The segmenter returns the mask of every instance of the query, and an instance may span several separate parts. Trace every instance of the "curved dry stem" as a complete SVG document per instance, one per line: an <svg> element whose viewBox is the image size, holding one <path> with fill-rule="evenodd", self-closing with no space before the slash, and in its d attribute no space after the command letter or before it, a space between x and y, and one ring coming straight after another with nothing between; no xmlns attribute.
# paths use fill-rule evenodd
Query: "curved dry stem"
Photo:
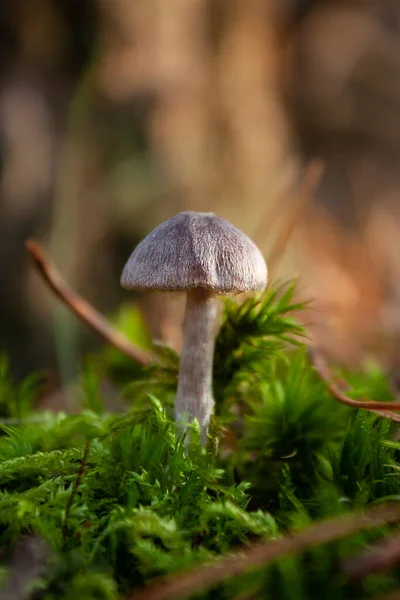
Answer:
<svg viewBox="0 0 400 600"><path fill-rule="evenodd" d="M334 398L343 404L355 408L360 408L365 409L385 417L389 418L394 421L400 422L400 416L393 411L400 410L400 403L392 402L361 401L352 399L342 392L332 381L333 378L325 359L319 351L312 347L308 347L308 353L311 361L319 377L326 383L328 390L332 396Z"/></svg>
<svg viewBox="0 0 400 600"><path fill-rule="evenodd" d="M149 364L155 360L150 354L136 346L127 338L110 325L99 312L95 310L92 306L69 287L67 285L58 271L51 261L37 242L33 240L27 240L25 244L27 250L37 269L46 283L58 298L83 322L107 342L129 357L134 362L144 366Z"/></svg>

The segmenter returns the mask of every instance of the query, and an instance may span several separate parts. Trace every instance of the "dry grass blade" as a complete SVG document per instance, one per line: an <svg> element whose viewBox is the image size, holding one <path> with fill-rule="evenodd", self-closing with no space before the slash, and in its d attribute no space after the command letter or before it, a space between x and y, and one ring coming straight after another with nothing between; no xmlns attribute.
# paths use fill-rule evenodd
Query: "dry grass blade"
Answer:
<svg viewBox="0 0 400 600"><path fill-rule="evenodd" d="M38 243L33 240L29 240L24 244L37 269L42 276L44 280L55 294L78 318L90 327L101 337L107 342L125 354L135 362L141 365L147 365L153 360L152 356L143 350L137 347L122 334L113 328L104 318L101 314L97 311L87 302L66 285L62 277L50 260L46 257L44 252Z"/></svg>
<svg viewBox="0 0 400 600"><path fill-rule="evenodd" d="M389 504L377 506L366 510L363 514L349 514L313 525L298 533L276 540L257 544L238 550L235 556L230 555L210 565L204 565L187 572L153 585L128 596L125 600L169 600L187 597L195 593L197 594L231 577L241 575L252 569L265 566L270 563L285 556L297 554L321 544L334 541L358 532L400 521L400 501Z"/></svg>
<svg viewBox="0 0 400 600"><path fill-rule="evenodd" d="M318 160L313 160L307 165L301 185L300 190L293 209L287 221L282 228L274 244L267 261L268 267L271 274L274 271L284 253L288 243L294 231L311 200L315 191L321 180L324 170L324 165L322 161Z"/></svg>
<svg viewBox="0 0 400 600"><path fill-rule="evenodd" d="M400 403L392 402L361 401L355 400L349 397L340 390L336 384L332 382L333 377L323 356L322 353L313 348L309 347L308 351L310 359L316 371L321 379L325 382L330 393L334 398L343 404L355 408L360 408L365 409L398 422L400 422L400 415L396 414L394 411L400 410Z"/></svg>

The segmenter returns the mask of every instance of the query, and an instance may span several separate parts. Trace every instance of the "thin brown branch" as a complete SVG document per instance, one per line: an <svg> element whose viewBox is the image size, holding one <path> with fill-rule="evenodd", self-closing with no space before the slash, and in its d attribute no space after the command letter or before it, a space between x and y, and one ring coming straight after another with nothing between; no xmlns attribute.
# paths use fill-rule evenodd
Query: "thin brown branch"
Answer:
<svg viewBox="0 0 400 600"><path fill-rule="evenodd" d="M348 559L342 564L342 570L349 579L356 581L360 580L372 573L379 573L384 572L400 563L400 534L397 532L396 534L389 536L362 554Z"/></svg>
<svg viewBox="0 0 400 600"><path fill-rule="evenodd" d="M236 555L223 558L210 565L203 565L188 572L176 575L162 582L151 585L138 592L131 594L125 600L165 600L172 599L177 600L195 593L197 594L234 576L238 576L258 567L263 567L276 560L285 556L298 554L306 550L325 543L334 541L358 532L400 521L400 502L395 502L390 504L382 505L367 509L363 514L349 514L313 525L298 533L277 540L256 544L246 548L238 549Z"/></svg>
<svg viewBox="0 0 400 600"><path fill-rule="evenodd" d="M326 384L329 391L333 398L345 405L355 408L365 409L398 422L400 422L400 416L393 411L400 411L400 403L392 402L361 401L352 399L343 392L339 388L333 381L333 377L325 360L321 352L309 346L308 351L310 359L315 369L319 376Z"/></svg>
<svg viewBox="0 0 400 600"><path fill-rule="evenodd" d="M68 525L68 521L69 515L73 502L75 496L80 483L83 476L86 464L90 449L90 441L87 441L85 447L84 452L73 486L66 508L65 517L62 529L63 539L65 541L67 533Z"/></svg>
<svg viewBox="0 0 400 600"><path fill-rule="evenodd" d="M101 337L107 342L122 352L135 362L141 365L147 365L153 360L150 354L136 346L122 334L110 325L99 312L94 309L91 305L71 289L64 281L62 277L54 265L37 242L33 240L28 240L25 244L27 250L37 269L50 288L61 301L82 321L90 327Z"/></svg>
<svg viewBox="0 0 400 600"><path fill-rule="evenodd" d="M318 160L313 160L307 165L294 206L287 220L284 224L273 246L267 261L270 274L275 270L285 251L288 243L308 205L310 204L316 189L321 181L324 170L324 165L322 161Z"/></svg>

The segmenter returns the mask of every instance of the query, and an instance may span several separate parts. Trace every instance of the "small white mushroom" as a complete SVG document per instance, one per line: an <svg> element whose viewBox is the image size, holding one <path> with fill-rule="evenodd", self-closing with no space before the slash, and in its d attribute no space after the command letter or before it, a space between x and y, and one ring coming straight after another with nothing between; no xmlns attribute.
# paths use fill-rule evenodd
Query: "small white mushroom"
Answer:
<svg viewBox="0 0 400 600"><path fill-rule="evenodd" d="M267 282L267 268L263 257L255 244L243 233L226 220L211 213L182 212L160 225L137 246L124 268L120 283L125 289L171 291L187 291L187 296L177 394L175 401L175 412L177 421L198 419L204 441L214 405L212 389L212 371L215 336L215 324L217 311L216 296L263 289Z"/></svg>

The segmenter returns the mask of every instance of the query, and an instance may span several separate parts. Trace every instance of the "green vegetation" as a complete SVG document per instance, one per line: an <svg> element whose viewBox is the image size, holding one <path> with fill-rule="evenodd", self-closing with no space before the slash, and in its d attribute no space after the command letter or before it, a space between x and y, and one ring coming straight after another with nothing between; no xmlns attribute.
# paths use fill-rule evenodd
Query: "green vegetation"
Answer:
<svg viewBox="0 0 400 600"><path fill-rule="evenodd" d="M273 540L303 528L313 522L400 497L400 445L396 440L396 424L375 414L351 409L335 402L311 366L303 342L307 333L292 315L303 307L293 302L293 287L271 288L260 298L250 298L242 304L227 301L215 353L215 391L217 411L208 448L200 446L194 425L187 453L181 431L173 424L171 411L179 357L167 347L157 347L161 363L141 369L111 348L88 359L82 370L82 411L72 415L39 412L32 407L42 378L34 376L17 388L10 380L4 356L0 364L0 407L1 417L0 456L0 493L1 579L3 587L20 567L13 557L16 545L29 536L40 538L47 547L40 567L26 583L26 597L38 600L110 600L125 596L158 576L177 573L259 540ZM394 568L353 581L344 571L345 560L397 528L388 525L285 558L197 594L198 598L278 598L284 600L376 598L400 586L400 568ZM392 398L390 387L376 365L367 366L363 373L345 374L357 392L380 401ZM126 402L126 412L113 414L106 410L107 400L102 397L101 382L106 377ZM125 332L145 346L150 344L136 311L122 314Z"/></svg>

